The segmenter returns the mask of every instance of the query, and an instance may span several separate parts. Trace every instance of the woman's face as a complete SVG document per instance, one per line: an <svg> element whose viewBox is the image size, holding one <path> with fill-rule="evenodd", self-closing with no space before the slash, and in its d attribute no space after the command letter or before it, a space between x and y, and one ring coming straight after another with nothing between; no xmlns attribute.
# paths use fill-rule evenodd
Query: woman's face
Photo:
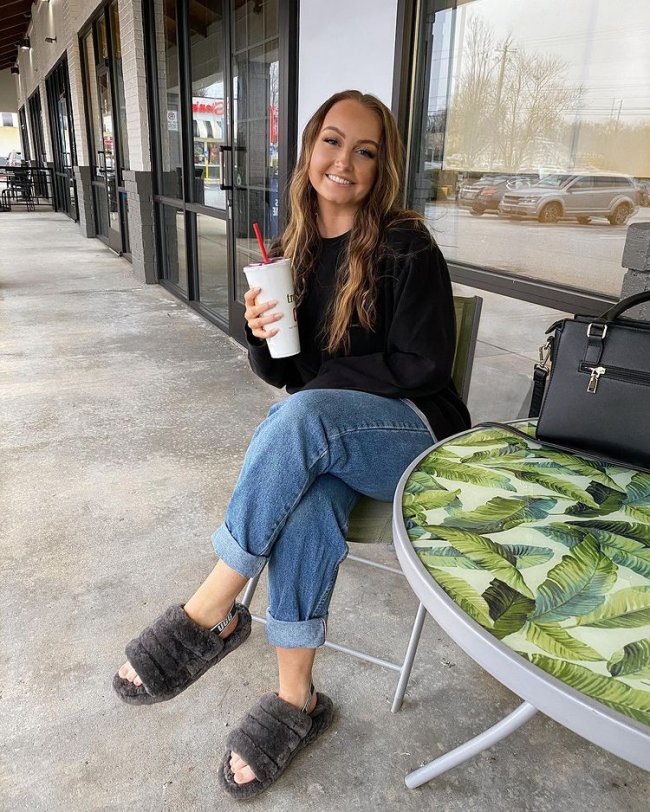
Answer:
<svg viewBox="0 0 650 812"><path fill-rule="evenodd" d="M381 120L377 114L354 100L343 100L333 105L328 112L314 144L309 166L309 179L317 195L319 211L329 210L356 211L370 193L377 175L377 161L378 149L382 134Z"/></svg>

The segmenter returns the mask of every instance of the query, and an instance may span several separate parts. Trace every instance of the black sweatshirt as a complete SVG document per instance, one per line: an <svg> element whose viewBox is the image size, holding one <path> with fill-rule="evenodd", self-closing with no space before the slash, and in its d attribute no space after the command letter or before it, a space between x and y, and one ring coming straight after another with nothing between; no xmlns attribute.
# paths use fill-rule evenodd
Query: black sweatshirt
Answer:
<svg viewBox="0 0 650 812"><path fill-rule="evenodd" d="M455 324L451 284L445 260L424 226L417 222L392 227L387 233L377 273L376 319L372 331L364 330L354 318L350 330L350 351L333 357L324 350L323 321L335 288L337 268L350 234L322 240L317 266L309 277L309 284L297 311L301 351L299 355L282 359L272 359L265 341L257 340L246 326L251 368L258 376L267 382L292 394L303 389L351 389L387 397L409 399L425 414L438 440L470 427L469 413L456 392L450 377L455 347Z"/></svg>

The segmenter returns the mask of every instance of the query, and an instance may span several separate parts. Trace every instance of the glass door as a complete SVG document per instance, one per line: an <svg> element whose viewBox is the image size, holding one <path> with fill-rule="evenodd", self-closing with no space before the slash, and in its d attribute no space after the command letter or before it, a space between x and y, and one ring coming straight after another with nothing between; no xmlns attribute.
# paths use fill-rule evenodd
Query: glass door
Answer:
<svg viewBox="0 0 650 812"><path fill-rule="evenodd" d="M103 9L81 38L81 49L83 54L88 134L91 148L92 188L96 235L117 253L129 253L127 214L128 208L126 191L122 183L122 171L129 168L124 89L122 73L120 28L117 4L113 3Z"/></svg>
<svg viewBox="0 0 650 812"><path fill-rule="evenodd" d="M52 191L50 179L50 170L47 165L47 160L42 123L42 110L40 89L37 89L28 101L29 120L31 131L31 141L33 149L33 171L36 193L39 198L50 199L52 195Z"/></svg>
<svg viewBox="0 0 650 812"><path fill-rule="evenodd" d="M71 107L69 101L70 95L68 77L67 59L65 57L55 68L46 80L50 125L53 149L54 177L54 204L56 210L63 211L77 221L76 188L74 176L74 167L76 163L76 156Z"/></svg>
<svg viewBox="0 0 650 812"><path fill-rule="evenodd" d="M29 134L28 131L26 114L24 106L19 109L19 125L22 153L22 157L24 161L30 162L31 158Z"/></svg>
<svg viewBox="0 0 650 812"><path fill-rule="evenodd" d="M195 225L196 300L224 326L229 327L229 290L230 264L228 230L228 202L222 173L224 153L229 149L229 128L226 113L226 93L227 13L224 2L213 0L213 2L191 9L189 16L191 79L191 166L192 182L189 191L192 202L187 208L195 213L190 218L190 226Z"/></svg>
<svg viewBox="0 0 650 812"><path fill-rule="evenodd" d="M279 103L279 24L277 3L239 3L231 1L232 9L231 99L232 123L232 180L229 192L232 208L232 230L234 250L233 333L243 338L243 297L248 285L242 269L252 261L259 261L260 254L252 226L257 222L268 246L279 234L279 199L278 125Z"/></svg>
<svg viewBox="0 0 650 812"><path fill-rule="evenodd" d="M101 149L97 150L96 175L96 184L101 187L101 192L105 197L104 210L106 214L102 222L102 233L110 248L119 253L122 247L118 206L114 124L109 71L107 67L101 67L97 73L97 90L100 115L99 134Z"/></svg>
<svg viewBox="0 0 650 812"><path fill-rule="evenodd" d="M261 257L252 226L258 222L268 245L279 231L279 166L287 170L288 157L294 152L286 137L279 157L280 87L289 87L288 74L280 71L280 30L286 30L285 39L291 39L297 13L295 3L212 0L189 4L175 0L148 0L148 38L154 103L156 170L155 196L162 283L240 340L244 338L243 295L247 287L242 268Z"/></svg>
<svg viewBox="0 0 650 812"><path fill-rule="evenodd" d="M37 89L28 101L29 117L31 127L32 143L34 151L34 160L36 166L43 168L47 166L47 161L42 124L42 110L40 89Z"/></svg>

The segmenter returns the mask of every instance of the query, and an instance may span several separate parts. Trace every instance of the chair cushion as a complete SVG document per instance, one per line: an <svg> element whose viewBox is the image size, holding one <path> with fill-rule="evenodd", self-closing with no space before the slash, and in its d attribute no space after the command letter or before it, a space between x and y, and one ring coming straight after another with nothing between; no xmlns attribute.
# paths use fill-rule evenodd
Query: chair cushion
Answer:
<svg viewBox="0 0 650 812"><path fill-rule="evenodd" d="M366 497L361 497L350 516L348 532L346 537L349 542L370 543L392 543L392 502L382 502Z"/></svg>

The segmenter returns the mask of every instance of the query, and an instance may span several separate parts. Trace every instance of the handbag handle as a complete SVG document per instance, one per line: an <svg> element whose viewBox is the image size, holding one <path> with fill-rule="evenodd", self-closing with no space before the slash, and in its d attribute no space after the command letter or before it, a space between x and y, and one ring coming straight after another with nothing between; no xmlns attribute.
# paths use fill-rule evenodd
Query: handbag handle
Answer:
<svg viewBox="0 0 650 812"><path fill-rule="evenodd" d="M633 294L618 302L600 316L599 322L601 319L607 322L611 322L617 319L623 312L636 305L650 301L650 291L640 292L642 293Z"/></svg>

